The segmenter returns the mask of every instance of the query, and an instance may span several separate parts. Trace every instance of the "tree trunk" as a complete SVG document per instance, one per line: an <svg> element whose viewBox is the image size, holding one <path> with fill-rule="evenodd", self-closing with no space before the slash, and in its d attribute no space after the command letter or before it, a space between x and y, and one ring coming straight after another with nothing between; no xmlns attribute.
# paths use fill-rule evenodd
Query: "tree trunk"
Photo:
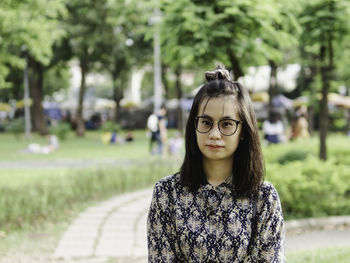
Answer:
<svg viewBox="0 0 350 263"><path fill-rule="evenodd" d="M313 106L309 106L307 110L307 114L308 124L309 124L308 126L308 130L310 135L313 135L314 129L314 108Z"/></svg>
<svg viewBox="0 0 350 263"><path fill-rule="evenodd" d="M327 134L328 122L328 100L327 96L328 92L328 85L329 83L325 67L321 67L322 88L322 98L320 102L320 113L319 117L320 135L320 150L319 155L320 159L325 160L327 159L326 138Z"/></svg>
<svg viewBox="0 0 350 263"><path fill-rule="evenodd" d="M123 69L126 65L126 61L124 58L123 60L115 61L113 70L112 71L113 91L113 98L116 104L115 113L115 117L114 115L115 122L118 122L120 118L119 114L120 112L121 107L120 106L120 102L123 98L123 93L122 80L117 83L119 78L121 77L121 73Z"/></svg>
<svg viewBox="0 0 350 263"><path fill-rule="evenodd" d="M170 96L169 95L169 82L167 76L168 66L163 63L162 62L161 67L162 67L161 74L162 81L165 93L165 99L168 100Z"/></svg>
<svg viewBox="0 0 350 263"><path fill-rule="evenodd" d="M115 117L114 115L115 122L118 122L120 118L120 111L121 107L120 106L120 102L123 98L123 89L120 83L118 86L115 79L113 82L113 97L116 104L115 113Z"/></svg>
<svg viewBox="0 0 350 263"><path fill-rule="evenodd" d="M236 80L240 77L244 75L244 74L239 61L236 57L234 53L230 50L229 49L228 54L231 66L231 71L232 69L234 77L233 75L234 80Z"/></svg>
<svg viewBox="0 0 350 263"><path fill-rule="evenodd" d="M269 95L269 103L268 108L270 113L273 109L272 99L276 96L277 90L277 66L275 62L271 60L269 60L270 72L270 77L268 93Z"/></svg>
<svg viewBox="0 0 350 263"><path fill-rule="evenodd" d="M182 71L181 67L177 67L175 71L176 79L175 85L176 93L178 101L177 112L177 126L178 130L181 132L182 136L184 132L183 117L181 103L182 95L181 73Z"/></svg>
<svg viewBox="0 0 350 263"><path fill-rule="evenodd" d="M328 107L328 96L330 84L332 76L333 66L333 53L332 40L330 35L327 43L328 47L328 63L326 63L327 47L324 45L321 46L320 50L321 70L320 68L322 83L322 98L320 102L320 117L319 121L320 125L320 149L319 156L321 160L327 160L327 147L326 142L328 127L329 118Z"/></svg>
<svg viewBox="0 0 350 263"><path fill-rule="evenodd" d="M76 125L77 123L76 131L76 135L79 136L84 136L85 130L85 125L83 117L83 107L84 97L86 89L86 75L88 71L87 61L80 60L81 76L81 84L79 92L78 102L78 106L76 114Z"/></svg>
<svg viewBox="0 0 350 263"><path fill-rule="evenodd" d="M31 109L32 122L33 126L33 130L39 132L39 134L43 135L47 134L47 130L45 118L44 111L42 104L43 100L43 65L39 62L36 61L32 58L30 56L28 60L32 75L30 79L30 93L33 103Z"/></svg>

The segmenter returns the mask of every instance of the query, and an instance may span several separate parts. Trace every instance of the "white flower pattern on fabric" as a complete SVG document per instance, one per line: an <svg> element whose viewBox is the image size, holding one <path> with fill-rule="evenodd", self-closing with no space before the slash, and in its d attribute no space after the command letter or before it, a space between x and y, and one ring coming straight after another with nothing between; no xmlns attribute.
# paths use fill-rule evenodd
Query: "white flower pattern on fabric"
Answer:
<svg viewBox="0 0 350 263"><path fill-rule="evenodd" d="M229 180L216 187L210 184L203 185L194 193L190 192L188 188L181 185L179 173L162 179L155 185L147 222L148 240L148 262L154 263L167 262L259 262L280 263L285 262L284 243L284 221L278 193L270 183L264 182L259 191L257 209L257 234L254 241L251 255L246 254L251 235L251 227L253 198L236 198Z"/></svg>

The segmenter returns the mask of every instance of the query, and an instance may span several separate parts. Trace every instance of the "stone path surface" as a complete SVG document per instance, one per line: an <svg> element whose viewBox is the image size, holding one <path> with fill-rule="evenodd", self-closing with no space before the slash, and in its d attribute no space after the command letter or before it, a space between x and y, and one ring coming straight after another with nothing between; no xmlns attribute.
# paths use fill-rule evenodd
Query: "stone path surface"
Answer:
<svg viewBox="0 0 350 263"><path fill-rule="evenodd" d="M152 188L140 191L119 195L96 206L89 208L78 216L64 234L53 256L54 263L103 263L107 262L120 263L147 263L146 225L148 209L151 201L152 193ZM350 246L350 217L331 217L333 218L288 221L286 225L287 230L286 243L287 253L316 248L340 246Z"/></svg>
<svg viewBox="0 0 350 263"><path fill-rule="evenodd" d="M54 259L66 262L87 262L87 260L92 260L92 262L103 262L110 258L119 259L120 262L146 262L147 249L146 234L146 225L148 208L151 202L152 190L149 189L120 195L104 202L97 206L89 208L78 217L67 230L63 236L54 254Z"/></svg>

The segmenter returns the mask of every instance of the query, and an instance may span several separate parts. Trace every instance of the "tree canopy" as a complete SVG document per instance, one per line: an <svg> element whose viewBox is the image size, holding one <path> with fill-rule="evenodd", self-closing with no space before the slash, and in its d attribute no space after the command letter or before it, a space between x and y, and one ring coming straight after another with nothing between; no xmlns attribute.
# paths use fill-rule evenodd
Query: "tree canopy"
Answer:
<svg viewBox="0 0 350 263"><path fill-rule="evenodd" d="M10 87L11 83L6 82L6 76L8 75L10 67L19 68L24 68L25 62L23 55L26 53L31 55L38 61L44 64L48 64L52 55L52 46L55 40L61 38L64 34L64 30L59 27L58 18L66 15L65 0L54 0L50 1L42 0L30 0L26 1L8 0L3 0L0 5L0 88Z"/></svg>

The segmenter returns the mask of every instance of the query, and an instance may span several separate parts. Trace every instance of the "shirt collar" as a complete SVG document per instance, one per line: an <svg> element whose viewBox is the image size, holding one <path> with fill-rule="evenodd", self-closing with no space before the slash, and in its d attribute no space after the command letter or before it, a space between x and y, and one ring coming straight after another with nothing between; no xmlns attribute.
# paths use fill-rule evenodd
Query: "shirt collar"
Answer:
<svg viewBox="0 0 350 263"><path fill-rule="evenodd" d="M205 193L206 192L214 191L220 193L227 194L231 194L232 188L232 175L226 178L224 182L217 186L215 186L207 182L199 188L199 192Z"/></svg>

